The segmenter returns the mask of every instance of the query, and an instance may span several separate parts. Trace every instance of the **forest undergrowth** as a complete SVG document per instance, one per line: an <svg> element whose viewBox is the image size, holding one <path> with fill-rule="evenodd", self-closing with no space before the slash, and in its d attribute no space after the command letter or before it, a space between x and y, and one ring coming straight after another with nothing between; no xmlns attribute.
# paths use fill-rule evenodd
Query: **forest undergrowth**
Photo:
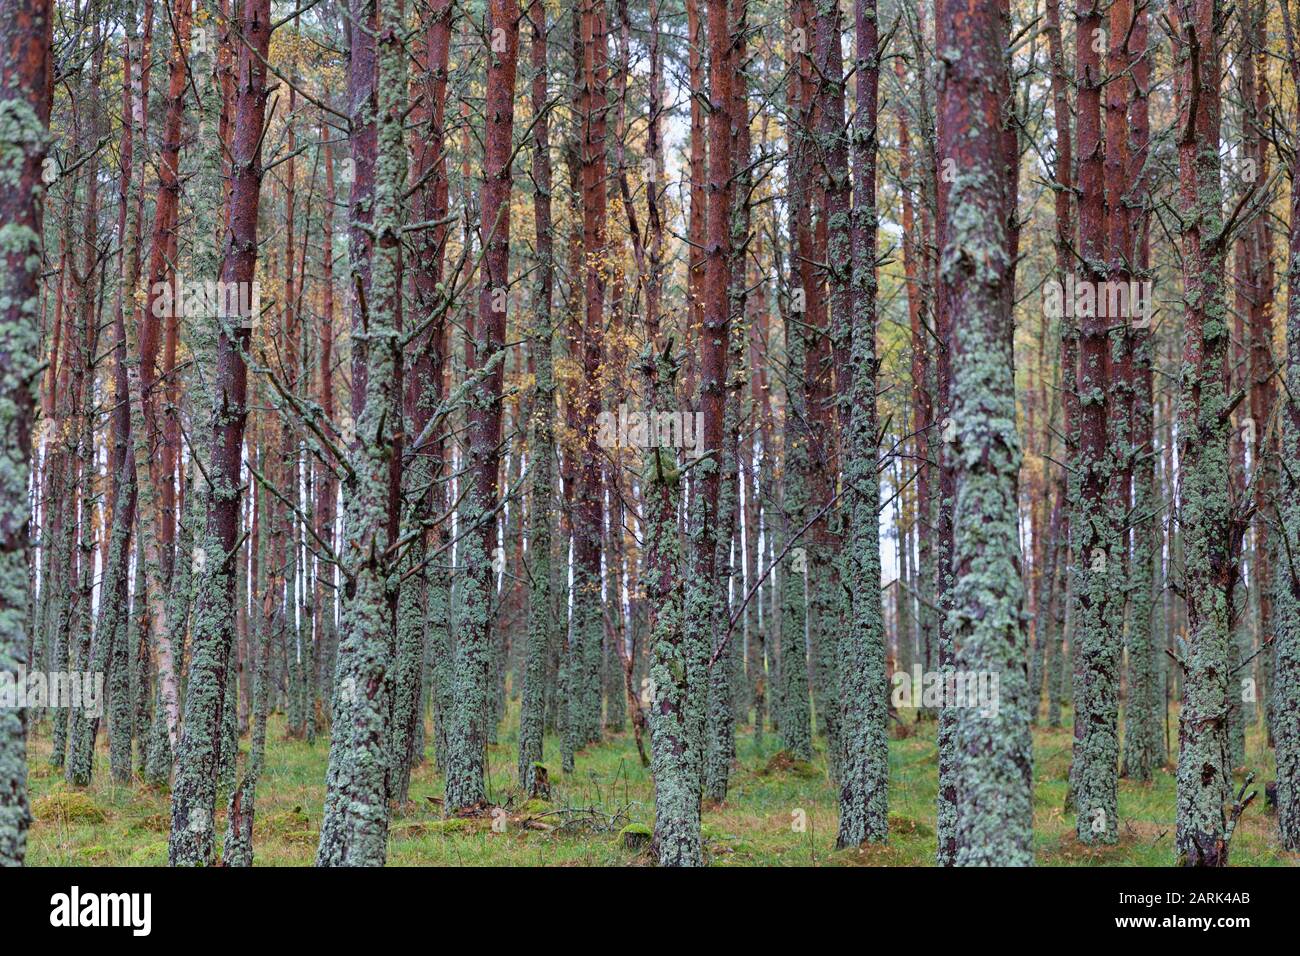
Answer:
<svg viewBox="0 0 1300 956"><path fill-rule="evenodd" d="M552 800L526 800L515 783L516 721L507 718L496 743L489 746L489 804L476 815L443 817L443 778L429 757L413 771L410 803L392 816L388 863L400 866L599 866L654 865L645 843L653 826L653 782L639 763L631 732L616 733L579 753L574 774L560 773L560 740L548 734L544 751L552 788ZM737 732L738 765L727 801L702 808L707 860L710 865L824 866L930 866L934 863L937 754L932 723L894 722L890 741L890 831L887 844L835 851L838 791L827 776L824 739L817 737L813 762L792 761L769 730L760 746L750 725ZM32 737L30 784L34 810L28 863L38 866L154 866L166 864L169 797L138 782L120 787L102 773L87 790L71 790L49 766L49 728L41 726ZM1034 727L1034 831L1036 860L1040 866L1167 866L1173 853L1176 783L1172 761L1145 784L1121 778L1119 786L1120 838L1117 846L1087 847L1076 839L1074 814L1066 809L1072 730L1068 708L1061 728ZM274 714L269 727L265 771L254 836L255 865L304 866L312 864L318 841L329 746L324 735L313 744L286 737L284 714ZM1261 727L1247 731L1247 765L1234 775L1237 788L1251 770L1261 796L1248 807L1231 841L1233 866L1298 866L1300 855L1279 849L1276 821L1262 791L1276 771ZM225 833L224 809L215 830Z"/></svg>

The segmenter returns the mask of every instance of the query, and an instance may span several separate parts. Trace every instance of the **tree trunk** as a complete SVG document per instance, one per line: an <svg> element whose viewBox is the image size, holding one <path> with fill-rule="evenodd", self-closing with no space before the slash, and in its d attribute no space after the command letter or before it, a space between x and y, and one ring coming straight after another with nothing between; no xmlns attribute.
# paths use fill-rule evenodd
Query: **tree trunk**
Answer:
<svg viewBox="0 0 1300 956"><path fill-rule="evenodd" d="M50 35L52 6L45 0L5 0L0 10L0 111L6 116L0 147L8 165L0 190L0 220L8 236L0 297L0 443L0 592L0 670L14 674L25 661L27 623L30 611L28 496L28 463L32 445L31 431L38 383L41 249L41 173L48 141L51 82ZM27 766L24 711L12 708L0 709L0 866L21 866L25 859L27 830L31 820L26 788Z"/></svg>
<svg viewBox="0 0 1300 956"><path fill-rule="evenodd" d="M881 610L879 522L880 492L877 466L878 446L876 315L876 164L879 68L877 12L875 0L856 0L855 11L857 96L853 143L852 278L851 307L851 375L847 399L850 425L844 440L844 482L848 489L845 568L850 600L850 617L838 641L837 660L841 699L843 755L841 760L840 815L837 848L854 847L868 841L883 842L888 833L888 702L884 635ZM843 140L831 156L844 152ZM838 29L830 41L838 44ZM832 246L832 259L840 255Z"/></svg>
<svg viewBox="0 0 1300 956"><path fill-rule="evenodd" d="M528 639L520 716L518 775L521 788L531 795L538 795L539 781L537 770L543 758L544 704L546 687L546 656L553 641L556 627L552 613L552 521L555 448L555 383L552 344L553 332L551 310L554 257L552 236L551 173L547 95L547 27L544 0L531 0L528 15L531 28L531 105L534 117L532 169L537 274L534 289L534 316L530 339L536 385L530 408L529 429L529 596Z"/></svg>
<svg viewBox="0 0 1300 956"><path fill-rule="evenodd" d="M1021 460L1013 388L1011 285L1014 265L1015 170L1009 164L1004 138L1010 88L1004 52L1008 41L1007 14L990 3L973 9L956 2L942 2L937 17L943 33L937 48L962 52L948 61L939 88L938 134L941 153L957 171L949 186L941 249L941 276L947 284L952 318L952 448L956 488L951 613L957 672L999 681L992 705L954 707L957 766L956 865L1032 865L1032 754L1017 516L1017 480Z"/></svg>
<svg viewBox="0 0 1300 956"><path fill-rule="evenodd" d="M463 576L453 623L457 642L451 719L449 728L445 810L454 811L472 807L486 800L484 772L488 699L488 668L492 653L492 629L489 606L494 587L492 553L495 545L499 451L501 440L501 405L509 259L513 100L517 55L519 10L517 0L489 0L489 10L494 40L487 78L484 177L480 198L484 255L474 340L467 342L467 367L479 376L474 387L469 416L468 489L462 504L461 520L466 530L460 564L468 569Z"/></svg>
<svg viewBox="0 0 1300 956"><path fill-rule="evenodd" d="M211 441L210 470L206 528L195 554L200 583L194 615L193 655L189 670L184 728L177 752L177 773L173 790L169 859L171 865L208 865L214 860L213 818L221 757L231 643L234 630L235 579L240 527L243 441L246 418L246 360L256 308L257 219L262 178L262 132L267 94L265 58L269 47L270 0L256 0L244 9L238 28L248 45L241 50L232 167L234 173L220 275L223 288L239 289L239 316L216 315L217 347Z"/></svg>
<svg viewBox="0 0 1300 956"><path fill-rule="evenodd" d="M1226 721L1229 689L1229 585L1233 572L1228 540L1230 529L1228 464L1230 423L1227 390L1228 328L1223 286L1225 245L1219 153L1220 95L1219 35L1220 10L1217 0L1194 0L1175 21L1176 35L1179 177L1183 249L1184 313L1183 363L1178 428L1181 484L1177 517L1183 545L1183 592L1187 607L1187 646L1183 664L1183 705L1180 711L1176 848L1183 866L1227 866L1230 832L1224 809L1231 787Z"/></svg>

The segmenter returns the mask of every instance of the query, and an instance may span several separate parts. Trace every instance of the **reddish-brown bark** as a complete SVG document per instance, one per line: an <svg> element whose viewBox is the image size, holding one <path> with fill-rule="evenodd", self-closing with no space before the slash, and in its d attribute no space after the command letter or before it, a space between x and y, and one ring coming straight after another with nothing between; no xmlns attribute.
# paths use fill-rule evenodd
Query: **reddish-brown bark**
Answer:
<svg viewBox="0 0 1300 956"><path fill-rule="evenodd" d="M1252 252L1249 280L1249 407L1254 426L1255 443L1250 452L1256 469L1254 480L1255 522L1254 576L1258 598L1258 633L1263 641L1274 635L1273 606L1273 575L1277 547L1273 537L1276 520L1275 496L1278 480L1279 429L1276 424L1277 387L1274 376L1277 364L1273 354L1273 305L1275 278L1272 233L1263 214L1251 221L1247 242ZM1254 182L1269 182L1269 151L1261 139L1259 127L1271 109L1268 83L1258 82L1253 103L1246 104L1256 165ZM1264 76L1268 57L1264 29L1267 5L1261 2L1247 4L1248 56L1256 60L1252 73ZM1267 722L1271 740L1272 720Z"/></svg>
<svg viewBox="0 0 1300 956"><path fill-rule="evenodd" d="M707 215L706 170L708 142L705 125L703 91L705 87L703 49L704 40L699 0L685 0L688 53L688 84L691 91L689 161L689 208L687 254L688 259L687 322L683 338L686 365L684 385L688 404L694 404L696 396L697 359L694 344L700 334L704 319Z"/></svg>
<svg viewBox="0 0 1300 956"><path fill-rule="evenodd" d="M26 660L24 623L30 598L27 573L30 539L26 487L38 377L38 297L41 222L40 185L50 114L48 98L52 95L50 41L52 7L48 0L0 3L0 96L4 99L7 176L0 188L0 218L8 238L4 252L3 306L0 315L0 399L3 403L3 483L0 496L0 620L5 622L0 633L0 666L15 670ZM25 858L27 829L31 819L26 789L27 759L23 713L11 707L0 713L0 865L21 866Z"/></svg>
<svg viewBox="0 0 1300 956"><path fill-rule="evenodd" d="M320 258L322 299L318 341L317 400L328 422L333 422L336 414L333 377L335 304L333 266L334 207L336 199L335 173L332 150L323 147L324 206L322 216ZM333 589L326 584L333 580L333 568L318 559L314 583L313 617L314 621L314 660L317 671L317 683L332 676L332 671L326 667L329 648L325 645L333 626L334 606ZM327 459L319 464L315 480L314 525L316 537L331 545L333 541L339 482L328 450L322 449Z"/></svg>
<svg viewBox="0 0 1300 956"><path fill-rule="evenodd" d="M174 554L176 501L174 483L178 434L173 414L159 407L164 398L172 406L178 393L169 373L175 366L177 303L163 309L158 301L163 289L172 278L177 255L177 228L180 192L179 163L186 96L187 60L192 19L189 4L181 4L174 14L175 36L171 55L158 174L152 240L139 341L142 411L150 456L149 479L153 486L158 518L161 573L164 581L171 581ZM168 375L166 382L160 377L159 354L164 359L162 372Z"/></svg>
<svg viewBox="0 0 1300 956"><path fill-rule="evenodd" d="M195 648L190 668L184 732L178 753L178 772L172 800L172 833L169 848L170 863L209 863L213 852L212 818L221 754L230 647L234 631L235 580L242 497L242 459L247 411L247 373L246 360L255 314L222 318L217 343L209 477L212 485L207 504L206 539L220 549L209 556L195 611ZM226 289L250 290L245 301L257 308L253 292L257 265L259 200L263 175L262 135L268 91L266 58L270 39L270 0L251 0L243 10L237 26L245 41L240 50L232 154L233 180L223 245L220 279Z"/></svg>
<svg viewBox="0 0 1300 956"><path fill-rule="evenodd" d="M709 47L708 196L703 325L701 337L701 408L703 415L704 449L719 455L723 439L723 418L727 370L729 257L730 243L730 77L725 67L729 42L727 0L707 0L707 28ZM705 505L705 527L701 529L701 544L694 557L696 570L711 581L714 569L717 510L721 477L720 466L703 472L700 483Z"/></svg>
<svg viewBox="0 0 1300 956"><path fill-rule="evenodd" d="M508 288L513 100L518 49L519 7L517 0L489 0L490 25L504 41L489 56L485 111L486 120L481 211L481 230L484 246L476 323L469 360L480 376L469 412L468 480L472 482L467 551L473 564L469 571L480 605L466 625L472 630L458 635L465 666L471 673L458 676L458 683L471 682L470 711L456 715L446 800L448 808L462 808L484 799L483 761L488 732L484 722L487 706L479 708L475 701L486 703L493 628L487 606L488 596L495 588L491 555L497 538L494 512L497 504L502 420L503 367L499 353L505 345L506 304L498 291Z"/></svg>
<svg viewBox="0 0 1300 956"><path fill-rule="evenodd" d="M901 191L903 235L903 251L911 350L911 384L913 451L915 457L918 536L918 570L923 573L931 569L931 491L930 436L933 414L930 386L931 370L931 352L929 342L927 290L923 274L925 258L924 246L926 239L924 231L918 236L913 184L913 163L908 115L903 103L898 110L899 133L899 174L903 187ZM918 577L921 608L921 660L927 667L932 660L932 634L928 626L931 616L923 605L929 600L930 582ZM905 83L903 59L898 57L895 61L895 73L900 85Z"/></svg>
<svg viewBox="0 0 1300 956"><path fill-rule="evenodd" d="M582 199L585 305L581 350L583 398L579 402L577 422L581 452L577 484L578 500L574 512L575 615L570 682L577 746L599 739L600 732L599 618L603 492L600 450L596 440L596 412L602 401L600 381L602 359L606 276L609 272L606 215L606 83L608 78L607 15L604 0L585 0L581 8L582 76L577 105L581 124L580 160Z"/></svg>

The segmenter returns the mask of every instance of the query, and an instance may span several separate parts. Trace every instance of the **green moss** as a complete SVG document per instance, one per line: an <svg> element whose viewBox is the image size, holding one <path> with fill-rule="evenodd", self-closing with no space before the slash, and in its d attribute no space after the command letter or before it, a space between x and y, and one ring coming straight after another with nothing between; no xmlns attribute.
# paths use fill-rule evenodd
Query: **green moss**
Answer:
<svg viewBox="0 0 1300 956"><path fill-rule="evenodd" d="M71 823L104 823L107 818L106 813L96 805L87 793L73 791L56 791L38 799L33 805L33 813L36 821L42 823L54 822L66 824Z"/></svg>
<svg viewBox="0 0 1300 956"><path fill-rule="evenodd" d="M133 821L130 825L132 830L165 833L170 830L170 818L167 814L155 813Z"/></svg>
<svg viewBox="0 0 1300 956"><path fill-rule="evenodd" d="M282 835L300 831L308 826L311 822L301 806L295 806L291 809L260 818L256 822L255 827L258 832L262 833Z"/></svg>
<svg viewBox="0 0 1300 956"><path fill-rule="evenodd" d="M896 814L889 814L889 833L891 838L908 837L929 838L934 836L933 828L917 820Z"/></svg>
<svg viewBox="0 0 1300 956"><path fill-rule="evenodd" d="M931 720L911 739L889 742L890 829L888 846L834 854L839 791L826 776L821 752L811 761L817 776L805 777L782 771L761 774L772 754L757 747L750 726L738 728L738 768L726 804L703 810L702 829L721 840L709 844L705 862L713 866L932 865L935 857L936 725ZM409 866L622 866L645 863L647 853L624 850L619 833L630 811L647 830L655 794L650 773L639 765L630 735L585 748L578 756L578 772L556 782L554 807L595 807L618 826L535 829L511 826L508 840L478 836L490 827L489 817L437 821L438 808L422 806L425 815L402 822L424 826L395 827L387 849L390 864ZM84 793L108 813L107 822L35 827L30 836L28 862L34 866L76 865L82 847L103 846L111 851L104 861L116 865L162 866L168 857L164 837L137 824L151 813L168 816L166 796L137 786L133 793L112 785L105 773ZM285 716L275 713L268 732L267 775L258 795L258 819L298 820L305 811L314 824L324 795L325 748L285 737ZM1169 770L1157 769L1151 784L1120 783L1121 832L1131 824L1144 838L1122 841L1111 863L1167 867L1175 813L1175 777ZM1075 839L1073 814L1060 814L1067 784L1056 775L1035 774L1035 844L1039 862L1068 865L1097 865L1103 861L1082 852ZM1275 827L1253 807L1234 838L1232 860L1237 865L1285 866L1297 860L1281 849ZM254 841L257 865L311 866L316 852L310 824L257 831ZM1067 707L1064 729L1038 728L1034 734L1034 767L1057 768L1067 763L1073 739ZM492 793L505 793L515 785L515 742L508 734L488 752ZM1261 724L1247 728L1247 750L1263 781L1276 774ZM440 792L442 779L432 759L413 769L412 785L416 793ZM47 762L50 729L47 721L34 724L29 739L33 761ZM61 778L49 777L32 781L33 800L65 790ZM544 740L547 759L559 755L560 739L551 733ZM807 829L793 830L791 811L805 810ZM512 701L505 725L513 728L520 704Z"/></svg>
<svg viewBox="0 0 1300 956"><path fill-rule="evenodd" d="M643 823L634 822L627 825L620 830L618 836L618 841L620 845L629 850L639 850L649 845L653 835L651 828Z"/></svg>
<svg viewBox="0 0 1300 956"><path fill-rule="evenodd" d="M127 861L130 865L147 866L162 866L166 861L168 848L166 840L157 840L131 848Z"/></svg>
<svg viewBox="0 0 1300 956"><path fill-rule="evenodd" d="M773 755L761 769L757 772L762 775L771 775L775 774L788 775L804 779L813 779L823 776L820 770L809 761L792 756L789 752L783 750Z"/></svg>
<svg viewBox="0 0 1300 956"><path fill-rule="evenodd" d="M446 835L456 833L467 833L474 832L487 828L486 818L466 817L453 817L449 819L429 821L423 825L426 832Z"/></svg>

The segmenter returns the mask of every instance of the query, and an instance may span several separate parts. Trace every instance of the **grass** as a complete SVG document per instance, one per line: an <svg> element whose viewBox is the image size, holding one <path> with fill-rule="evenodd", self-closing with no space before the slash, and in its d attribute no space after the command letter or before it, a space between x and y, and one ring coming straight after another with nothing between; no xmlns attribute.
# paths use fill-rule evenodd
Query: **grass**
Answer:
<svg viewBox="0 0 1300 956"><path fill-rule="evenodd" d="M413 772L410 804L392 817L388 858L391 865L618 866L651 863L640 834L653 822L653 787L648 771L640 766L630 733L617 734L579 754L575 774L560 774L559 742L548 737L544 751L553 789L552 802L524 801L515 789L516 737L512 718L489 751L490 800L506 812L444 821L441 810L442 780L430 759ZM907 738L890 740L890 837L885 845L835 852L838 793L826 777L822 743L811 766L788 760L770 732L760 748L748 730L738 738L738 762L725 803L704 806L703 823L709 862L722 866L853 865L932 865L936 846L934 829L937 765L933 723L922 723ZM166 862L169 803L167 794L140 785L116 786L108 779L106 751L97 754L95 784L83 791L72 791L49 765L50 744L47 724L31 738L29 783L35 819L29 837L28 862L32 865L160 865ZM1163 768L1149 785L1120 780L1120 843L1091 849L1075 840L1073 812L1064 809L1072 732L1068 726L1059 729L1035 728L1035 845L1039 866L1167 866L1173 863L1175 779L1172 767ZM256 865L304 866L313 863L323 802L328 740L322 737L313 745L286 737L282 715L274 715L270 725L266 765L257 794L254 846ZM1243 817L1232 843L1233 865L1298 865L1300 856L1278 849L1275 818L1265 810L1262 786L1275 772L1260 728L1248 736L1248 764L1257 771L1258 797ZM217 839L225 833L224 795L218 808Z"/></svg>

